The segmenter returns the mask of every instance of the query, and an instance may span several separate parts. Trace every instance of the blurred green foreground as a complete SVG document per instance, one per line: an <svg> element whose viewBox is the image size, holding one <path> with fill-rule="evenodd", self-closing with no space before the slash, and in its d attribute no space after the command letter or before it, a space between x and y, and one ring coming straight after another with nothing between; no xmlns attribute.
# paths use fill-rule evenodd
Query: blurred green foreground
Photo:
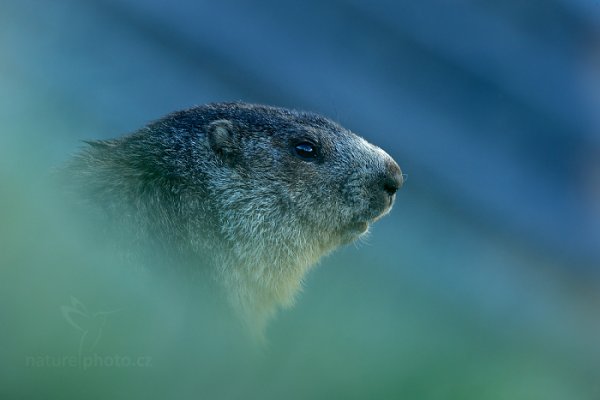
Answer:
<svg viewBox="0 0 600 400"><path fill-rule="evenodd" d="M0 398L124 399L173 398L227 398L294 399L317 398L492 399L600 399L598 344L599 321L593 307L596 298L583 282L561 282L560 276L535 267L525 251L504 246L500 238L478 237L430 199L416 197L407 186L391 215L375 225L372 234L360 244L348 247L324 260L311 274L295 307L284 311L269 325L267 345L254 345L205 298L196 292L196 283L178 279L162 281L160 276L123 270L93 244L77 234L77 223L57 202L48 184L49 166L43 158L26 158L27 141L4 138L0 176L2 191L0 198L1 337L6 345L0 347Z"/></svg>

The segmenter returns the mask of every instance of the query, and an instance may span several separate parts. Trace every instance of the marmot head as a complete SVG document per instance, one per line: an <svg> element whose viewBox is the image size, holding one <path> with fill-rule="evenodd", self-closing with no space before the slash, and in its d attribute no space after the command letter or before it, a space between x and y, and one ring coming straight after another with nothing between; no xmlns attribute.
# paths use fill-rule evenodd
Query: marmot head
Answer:
<svg viewBox="0 0 600 400"><path fill-rule="evenodd" d="M210 174L207 178L213 199L218 201L221 235L231 242L233 253L240 263L250 267L250 276L261 284L271 287L284 302L296 289L307 268L312 265L323 255L338 246L352 241L367 231L370 224L390 211L397 191L404 182L400 168L387 153L337 124L319 115L270 107L234 103L207 106L201 113L212 116L203 127L209 152ZM198 165L203 171L207 169L202 161Z"/></svg>
<svg viewBox="0 0 600 400"><path fill-rule="evenodd" d="M299 230L306 228L317 235L318 240L335 246L356 238L367 230L369 225L391 209L397 191L404 181L400 168L387 153L337 124L319 115L263 106L235 104L224 105L222 117L209 123L206 127L207 139L215 156L217 173L212 186L218 191L227 188L233 191L216 196L225 202L223 209L235 220L250 218L254 222L249 228L255 233L278 235L279 230L288 230L295 227L280 226L285 223L292 224Z"/></svg>

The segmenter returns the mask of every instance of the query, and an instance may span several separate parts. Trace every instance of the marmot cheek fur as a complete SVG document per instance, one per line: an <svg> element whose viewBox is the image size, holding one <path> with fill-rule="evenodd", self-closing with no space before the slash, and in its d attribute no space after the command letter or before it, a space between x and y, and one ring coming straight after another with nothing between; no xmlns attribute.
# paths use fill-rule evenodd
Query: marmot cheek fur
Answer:
<svg viewBox="0 0 600 400"><path fill-rule="evenodd" d="M321 257L342 244L351 242L367 231L369 224L389 212L403 180L400 168L387 153L337 124L319 115L266 106L240 103L220 103L201 106L173 113L121 139L93 142L70 162L67 169L69 185L76 189L85 202L119 230L120 234L111 233L125 251L135 252L144 247L157 249L174 263L187 262L186 269L202 268L223 288L229 301L242 318L254 326L261 326L278 307L291 304L305 274Z"/></svg>

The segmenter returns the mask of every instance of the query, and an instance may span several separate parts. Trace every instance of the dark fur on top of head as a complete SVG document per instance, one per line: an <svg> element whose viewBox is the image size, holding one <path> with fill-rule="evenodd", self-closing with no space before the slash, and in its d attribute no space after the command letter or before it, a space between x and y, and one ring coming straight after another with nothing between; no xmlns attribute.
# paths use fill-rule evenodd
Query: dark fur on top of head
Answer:
<svg viewBox="0 0 600 400"><path fill-rule="evenodd" d="M82 195L83 199L120 227L122 247L130 250L140 243L161 249L168 259L188 261L187 269L201 264L223 288L234 307L244 318L260 328L278 306L291 304L305 274L322 256L339 246L352 241L365 232L369 224L390 211L396 190L403 184L400 169L388 154L337 124L316 114L242 103L216 103L173 113L121 139L95 142L75 157L67 168L69 185ZM298 155L298 145L307 146L313 152L310 159Z"/></svg>

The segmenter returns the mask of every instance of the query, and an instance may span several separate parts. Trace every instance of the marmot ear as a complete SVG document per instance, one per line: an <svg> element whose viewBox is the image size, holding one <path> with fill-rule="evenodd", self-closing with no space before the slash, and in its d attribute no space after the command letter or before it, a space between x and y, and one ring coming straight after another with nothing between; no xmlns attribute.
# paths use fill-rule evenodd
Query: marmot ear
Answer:
<svg viewBox="0 0 600 400"><path fill-rule="evenodd" d="M235 135L235 129L231 121L227 120L217 120L209 123L207 130L207 134L210 146L214 153L223 161L230 165L234 163L237 152L237 141Z"/></svg>

